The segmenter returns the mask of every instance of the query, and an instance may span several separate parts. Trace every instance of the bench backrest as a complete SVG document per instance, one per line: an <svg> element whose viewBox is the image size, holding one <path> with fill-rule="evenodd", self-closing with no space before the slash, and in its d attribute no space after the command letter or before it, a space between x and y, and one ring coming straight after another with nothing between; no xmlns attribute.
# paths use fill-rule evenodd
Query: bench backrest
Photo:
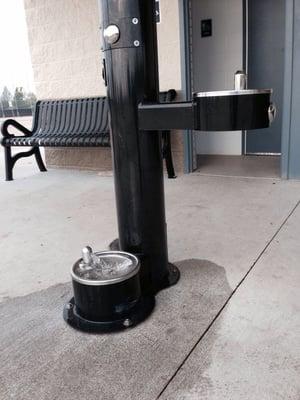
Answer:
<svg viewBox="0 0 300 400"><path fill-rule="evenodd" d="M75 133L83 134L102 133L109 132L108 117L108 105L105 97L95 97L91 98L72 99L50 100L41 100L36 103L36 107L34 117L33 133L68 134Z"/></svg>
<svg viewBox="0 0 300 400"><path fill-rule="evenodd" d="M159 95L159 101L160 103L171 102L176 99L177 93L175 89L169 89L171 90L160 92Z"/></svg>
<svg viewBox="0 0 300 400"><path fill-rule="evenodd" d="M51 100L43 100L37 101L34 115L33 134L65 134L65 135L77 133L81 135L88 134L108 133L109 129L108 106L106 97L94 97L90 98L71 99ZM176 98L176 91L172 89L164 92L160 92L159 97L160 102L170 102Z"/></svg>

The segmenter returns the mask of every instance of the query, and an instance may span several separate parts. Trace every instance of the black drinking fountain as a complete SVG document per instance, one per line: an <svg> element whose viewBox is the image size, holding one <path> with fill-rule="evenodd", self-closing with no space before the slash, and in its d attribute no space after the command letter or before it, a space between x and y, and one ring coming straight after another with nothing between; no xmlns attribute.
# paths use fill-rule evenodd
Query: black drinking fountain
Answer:
<svg viewBox="0 0 300 400"><path fill-rule="evenodd" d="M99 5L102 18L101 29L103 44L103 75L106 83L109 108L119 238L112 243L109 251L95 252L89 247L83 249L82 258L75 263L71 271L74 296L64 307L64 318L72 327L89 332L107 332L124 329L135 325L144 320L153 309L157 292L176 283L180 275L178 269L168 261L161 142L160 130L179 129L201 131L227 131L266 128L275 117L275 108L270 101L271 89L246 89L246 75L239 71L235 76L235 90L195 93L190 101L158 104L158 61L154 0L100 0Z"/></svg>

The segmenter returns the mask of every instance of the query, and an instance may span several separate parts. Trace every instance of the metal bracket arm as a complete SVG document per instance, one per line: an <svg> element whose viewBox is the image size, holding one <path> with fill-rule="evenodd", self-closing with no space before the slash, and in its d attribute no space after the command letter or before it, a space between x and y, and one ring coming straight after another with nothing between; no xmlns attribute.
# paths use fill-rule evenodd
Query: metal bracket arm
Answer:
<svg viewBox="0 0 300 400"><path fill-rule="evenodd" d="M146 103L138 105L139 126L140 130L168 130L177 129L203 131L235 131L268 128L275 116L275 109L270 102L271 89L259 90L251 89L253 90L228 91L218 92L196 93L192 101L188 102L153 104Z"/></svg>
<svg viewBox="0 0 300 400"><path fill-rule="evenodd" d="M139 104L138 108L139 126L140 130L156 130L189 129L195 129L194 124L194 107L193 102L173 102L171 103L164 103L160 104L156 103L147 103Z"/></svg>

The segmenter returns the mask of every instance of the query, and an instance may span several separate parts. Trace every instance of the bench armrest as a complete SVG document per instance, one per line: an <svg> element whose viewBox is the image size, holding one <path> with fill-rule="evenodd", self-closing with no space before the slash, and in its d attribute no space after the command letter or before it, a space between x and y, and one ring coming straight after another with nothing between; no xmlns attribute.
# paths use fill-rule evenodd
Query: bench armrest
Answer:
<svg viewBox="0 0 300 400"><path fill-rule="evenodd" d="M24 126L15 120L13 119L6 119L1 126L1 132L4 137L17 137L13 134L11 134L8 132L8 128L10 125L14 127L20 131L25 135L23 136L32 136L32 132Z"/></svg>

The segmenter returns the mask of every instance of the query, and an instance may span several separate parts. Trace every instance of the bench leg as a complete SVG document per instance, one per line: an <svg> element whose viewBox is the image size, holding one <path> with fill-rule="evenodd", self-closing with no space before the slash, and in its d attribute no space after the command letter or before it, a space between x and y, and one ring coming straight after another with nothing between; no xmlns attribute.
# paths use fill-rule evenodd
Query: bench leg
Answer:
<svg viewBox="0 0 300 400"><path fill-rule="evenodd" d="M13 179L13 170L14 162L11 153L11 148L9 147L4 147L5 165L5 180L8 181L12 181Z"/></svg>
<svg viewBox="0 0 300 400"><path fill-rule="evenodd" d="M40 149L37 147L35 147L35 153L34 153L36 161L41 172L46 172L47 170L44 164L43 160L41 156Z"/></svg>
<svg viewBox="0 0 300 400"><path fill-rule="evenodd" d="M13 168L16 162L21 158L28 157L34 155L40 171L44 172L47 171L41 156L40 151L38 147L32 147L30 150L18 153L13 156L12 157L11 151L11 147L4 147L5 161L6 181L9 181L13 180Z"/></svg>
<svg viewBox="0 0 300 400"><path fill-rule="evenodd" d="M166 167L169 179L175 179L176 177L173 163L172 154L170 149L168 149L168 150L165 157Z"/></svg>
<svg viewBox="0 0 300 400"><path fill-rule="evenodd" d="M165 160L168 177L169 179L173 179L176 178L173 162L172 155L171 145L171 141L170 132L168 131L164 131L162 136L163 138L163 157Z"/></svg>

